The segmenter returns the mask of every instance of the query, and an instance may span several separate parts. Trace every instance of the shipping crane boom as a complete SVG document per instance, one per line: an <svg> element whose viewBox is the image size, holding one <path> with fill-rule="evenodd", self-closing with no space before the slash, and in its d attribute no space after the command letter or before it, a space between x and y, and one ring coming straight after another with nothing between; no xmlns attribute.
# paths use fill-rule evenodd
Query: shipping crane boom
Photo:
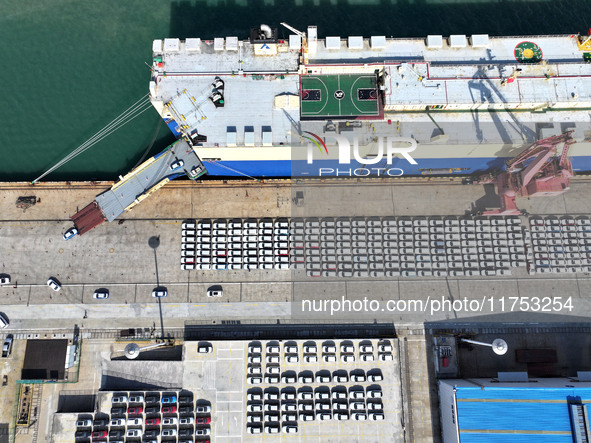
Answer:
<svg viewBox="0 0 591 443"><path fill-rule="evenodd" d="M527 197L538 197L559 195L569 189L570 179L573 175L572 167L568 158L569 147L574 143L571 130L559 135L553 136L537 141L514 158L507 161L507 169L495 178L483 177L476 183L496 183L501 206L498 210L484 211L484 215L517 215L521 214L515 203L516 196ZM558 154L560 144L563 150Z"/></svg>

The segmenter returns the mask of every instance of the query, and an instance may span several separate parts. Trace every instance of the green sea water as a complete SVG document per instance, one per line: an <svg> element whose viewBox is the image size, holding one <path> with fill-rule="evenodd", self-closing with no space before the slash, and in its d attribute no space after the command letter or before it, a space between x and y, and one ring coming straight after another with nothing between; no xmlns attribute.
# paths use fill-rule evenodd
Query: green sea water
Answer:
<svg viewBox="0 0 591 443"><path fill-rule="evenodd" d="M318 25L320 38L329 35L385 35L395 37L423 37L429 34L460 34L487 33L491 35L513 35L586 33L591 24L591 0L259 0L155 1L151 0L0 0L0 32L1 52L0 84L2 106L0 106L0 181L32 180L63 158L147 92L150 74L146 63L151 61L152 39L171 37L194 37L209 38L233 35L246 39L250 28L262 23L277 27L282 20L303 31L310 24ZM68 180L115 179L136 165L141 159L166 147L174 139L154 109L150 109L130 123L48 176L44 180ZM290 33L280 28L280 35L285 37Z"/></svg>

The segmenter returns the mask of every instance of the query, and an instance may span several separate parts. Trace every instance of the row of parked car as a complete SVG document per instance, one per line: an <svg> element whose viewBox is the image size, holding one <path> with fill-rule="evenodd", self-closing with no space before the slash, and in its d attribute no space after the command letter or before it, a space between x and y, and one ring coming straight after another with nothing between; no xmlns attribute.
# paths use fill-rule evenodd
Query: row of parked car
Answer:
<svg viewBox="0 0 591 443"><path fill-rule="evenodd" d="M340 344L340 362L347 363L355 362L355 345L351 342ZM337 348L334 342L325 342L322 346L322 355L324 363L332 363L337 362ZM284 344L284 360L287 364L300 362L299 349L296 343L291 344ZM317 348L315 344L303 345L303 362L308 363L318 363ZM385 361L392 360L392 345L388 342L382 342L378 344L378 360ZM266 346L266 363L280 363L281 360L279 356L280 349L278 345L271 345ZM262 363L262 347L256 343L249 345L249 363ZM373 361L374 346L369 343L359 345L359 358L363 361Z"/></svg>
<svg viewBox="0 0 591 443"><path fill-rule="evenodd" d="M247 393L247 433L278 433L280 429L287 433L297 432L297 422L318 420L322 421L331 419L340 420L384 420L383 393L379 385L373 385L366 390L361 386L355 386L348 389L344 386L337 386L330 388L326 386L321 386L313 390L307 387L301 388L297 391L293 388L285 388L280 392L271 388L263 391L259 389L250 389ZM283 421L282 426L278 425Z"/></svg>
<svg viewBox="0 0 591 443"><path fill-rule="evenodd" d="M287 219L273 221L253 220L243 222L239 220L218 220L214 221L208 220L190 220L183 222L181 236L181 269L216 270L289 269L289 223Z"/></svg>
<svg viewBox="0 0 591 443"><path fill-rule="evenodd" d="M532 246L534 258L532 269L536 272L545 273L549 272L562 273L591 272L591 219L584 217L577 218L565 217L560 219L553 217L536 217L530 219L532 234Z"/></svg>
<svg viewBox="0 0 591 443"><path fill-rule="evenodd" d="M380 369L374 369L367 372L361 369L350 370L350 373L342 369L336 370L331 373L329 370L321 370L314 373L308 370L299 372L299 374L292 370L285 371L281 374L279 366L267 366L267 372L264 376L261 374L249 374L247 377L247 383L253 385L265 383L268 384L293 384L298 383L302 384L321 383L331 383L364 382L368 381L373 382L378 382L384 379Z"/></svg>
<svg viewBox="0 0 591 443"><path fill-rule="evenodd" d="M460 220L454 220L459 226L424 228L433 231L424 233L384 234L379 241L380 234L370 234L364 243L360 234L346 235L321 235L320 247L314 249L318 236L305 235L303 244L306 248L297 248L297 242L292 243L292 268L305 270L309 277L404 277L500 275L511 275L511 267L523 267L527 266L525 244L526 234L518 224L493 226L460 226ZM416 230L414 227L398 229Z"/></svg>
<svg viewBox="0 0 591 443"><path fill-rule="evenodd" d="M116 393L111 400L111 416L106 415L92 418L82 417L76 422L76 439L83 439L90 438L94 441L104 441L107 437L110 443L131 439L141 438L143 442L160 442L163 437L175 438L178 442L194 442L196 438L206 438L210 435L211 411L211 406L198 403L194 404L192 395L178 395L174 393L156 393L130 392L132 393ZM210 441L201 439L197 441Z"/></svg>

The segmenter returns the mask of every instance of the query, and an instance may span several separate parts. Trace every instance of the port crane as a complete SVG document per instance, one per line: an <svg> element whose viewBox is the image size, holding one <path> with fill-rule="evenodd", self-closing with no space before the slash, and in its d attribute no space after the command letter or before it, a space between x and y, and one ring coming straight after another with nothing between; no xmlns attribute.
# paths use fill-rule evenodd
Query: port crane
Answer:
<svg viewBox="0 0 591 443"><path fill-rule="evenodd" d="M559 195L568 190L573 171L568 156L570 146L575 143L571 135L572 130L559 135L552 136L535 142L514 158L506 161L507 169L494 177L489 175L483 176L474 183L483 184L496 183L500 202L500 209L482 212L485 215L521 215L522 211L517 208L515 200L517 196L524 197L538 197Z"/></svg>

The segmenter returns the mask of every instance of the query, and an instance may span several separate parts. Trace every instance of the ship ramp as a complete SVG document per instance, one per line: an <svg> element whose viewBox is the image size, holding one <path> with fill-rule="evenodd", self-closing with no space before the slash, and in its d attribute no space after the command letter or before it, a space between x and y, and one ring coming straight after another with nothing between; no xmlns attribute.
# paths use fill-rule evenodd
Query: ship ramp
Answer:
<svg viewBox="0 0 591 443"><path fill-rule="evenodd" d="M112 221L149 196L170 181L180 176L186 175L193 180L198 178L207 172L201 161L192 148L184 139L180 139L155 156L149 159L123 177L108 190L97 196L93 202L71 217L79 234L83 234L104 221Z"/></svg>

